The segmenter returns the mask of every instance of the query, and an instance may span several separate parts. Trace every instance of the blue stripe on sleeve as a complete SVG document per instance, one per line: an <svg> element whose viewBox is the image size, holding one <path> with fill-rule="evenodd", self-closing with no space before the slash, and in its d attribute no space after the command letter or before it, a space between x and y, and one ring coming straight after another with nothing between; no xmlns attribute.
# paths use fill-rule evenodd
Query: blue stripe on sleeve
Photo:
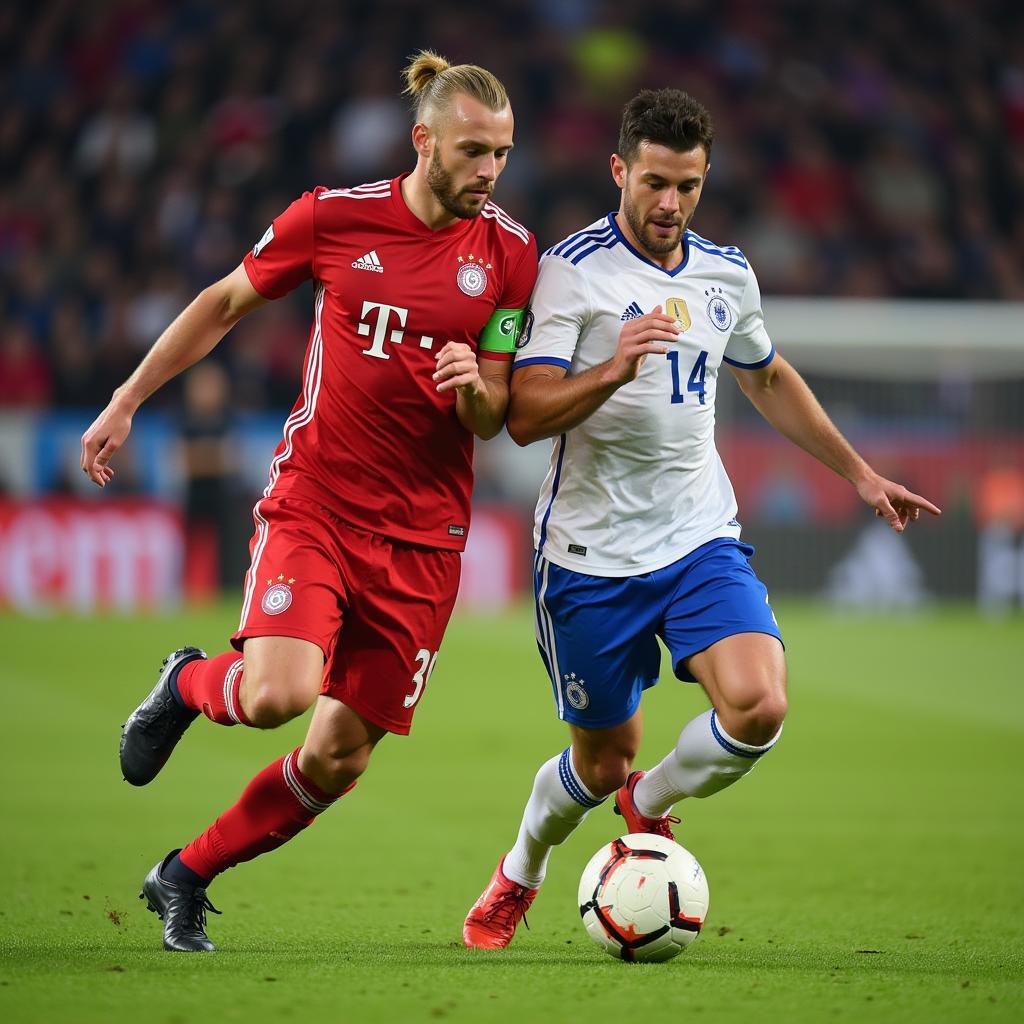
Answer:
<svg viewBox="0 0 1024 1024"><path fill-rule="evenodd" d="M775 358L775 349L773 345L768 355L763 359L757 362L751 363L745 363L731 359L723 355L723 360L730 365L738 368L749 369L756 369L767 365Z"/></svg>
<svg viewBox="0 0 1024 1024"><path fill-rule="evenodd" d="M745 269L748 267L747 261L740 255L734 255L723 251L715 247L702 244L692 237L690 237L688 242L696 249L705 253L716 256Z"/></svg>
<svg viewBox="0 0 1024 1024"><path fill-rule="evenodd" d="M513 369L517 370L523 367L531 365L553 365L568 369L571 365L570 360L568 360L553 356L536 356L518 360L514 364Z"/></svg>
<svg viewBox="0 0 1024 1024"><path fill-rule="evenodd" d="M618 243L618 239L613 236L609 240L597 242L578 252L569 260L573 265L577 265L588 256L600 248L605 248L609 249L615 247Z"/></svg>
<svg viewBox="0 0 1024 1024"><path fill-rule="evenodd" d="M586 240L605 234L610 230L606 227L601 228L590 228L582 230L569 236L561 242L551 247L548 251L555 255L566 256L570 249L586 242Z"/></svg>

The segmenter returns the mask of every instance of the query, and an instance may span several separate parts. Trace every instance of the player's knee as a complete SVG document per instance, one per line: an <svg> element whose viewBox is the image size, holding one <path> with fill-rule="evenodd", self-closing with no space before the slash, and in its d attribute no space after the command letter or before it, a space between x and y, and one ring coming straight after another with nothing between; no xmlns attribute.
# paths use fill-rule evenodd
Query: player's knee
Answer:
<svg viewBox="0 0 1024 1024"><path fill-rule="evenodd" d="M788 708L788 701L784 690L780 687L766 687L742 706L732 709L730 731L735 738L743 742L760 746L768 743L777 735L783 724Z"/></svg>
<svg viewBox="0 0 1024 1024"><path fill-rule="evenodd" d="M320 788L329 793L341 793L366 771L373 748L373 743L367 743L353 749L335 748L312 748L308 745L304 748L307 759L306 772Z"/></svg>
<svg viewBox="0 0 1024 1024"><path fill-rule="evenodd" d="M597 797L604 797L617 791L625 782L632 768L635 751L612 750L599 752L589 757L574 759L577 770L588 789Z"/></svg>
<svg viewBox="0 0 1024 1024"><path fill-rule="evenodd" d="M316 693L308 694L302 686L292 688L268 681L258 680L244 687L241 697L243 708L249 720L255 727L267 729L278 727L304 713L312 703Z"/></svg>

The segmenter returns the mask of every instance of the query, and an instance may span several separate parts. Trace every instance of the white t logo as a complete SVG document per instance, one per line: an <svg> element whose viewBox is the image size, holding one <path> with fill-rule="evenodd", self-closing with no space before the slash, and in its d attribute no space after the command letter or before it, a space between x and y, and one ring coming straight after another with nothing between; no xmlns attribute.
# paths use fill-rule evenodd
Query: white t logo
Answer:
<svg viewBox="0 0 1024 1024"><path fill-rule="evenodd" d="M399 329L388 330L390 316L393 311L397 316L400 327L405 327L408 314L408 309L365 300L363 303L360 321L357 326L357 333L361 336L370 336L371 326L362 319L368 317L371 310L377 309L376 323L373 329L373 338L370 348L363 350L363 354L385 360L391 357L384 349L385 341L400 345L404 337L404 332Z"/></svg>

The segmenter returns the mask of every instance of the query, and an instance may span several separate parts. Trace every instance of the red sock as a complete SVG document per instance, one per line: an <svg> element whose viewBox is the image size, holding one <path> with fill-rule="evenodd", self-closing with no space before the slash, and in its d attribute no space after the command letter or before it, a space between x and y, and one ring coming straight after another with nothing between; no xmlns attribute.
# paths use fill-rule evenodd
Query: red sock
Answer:
<svg viewBox="0 0 1024 1024"><path fill-rule="evenodd" d="M308 826L342 794L327 794L301 773L298 767L299 749L274 762L258 774L248 785L237 803L217 819L215 823L181 851L180 859L189 868L208 881L228 868L281 846ZM352 788L354 781L344 792Z"/></svg>
<svg viewBox="0 0 1024 1024"><path fill-rule="evenodd" d="M202 713L216 723L229 726L236 724L251 725L242 708L239 698L239 693L243 672L243 657L238 652L230 651L210 659L198 659L185 665L177 675L177 687L182 699L187 706Z"/></svg>

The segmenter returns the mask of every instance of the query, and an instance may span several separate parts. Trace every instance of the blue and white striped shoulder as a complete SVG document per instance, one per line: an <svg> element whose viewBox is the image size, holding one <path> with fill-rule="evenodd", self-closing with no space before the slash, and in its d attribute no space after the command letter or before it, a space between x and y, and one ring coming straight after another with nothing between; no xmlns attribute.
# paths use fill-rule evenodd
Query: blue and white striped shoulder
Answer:
<svg viewBox="0 0 1024 1024"><path fill-rule="evenodd" d="M597 250L613 248L618 242L618 238L607 218L603 218L591 225L570 235L544 252L542 258L550 255L560 257L575 265Z"/></svg>
<svg viewBox="0 0 1024 1024"><path fill-rule="evenodd" d="M747 269L748 265L746 258L740 249L734 246L720 246L690 230L685 232L686 243L701 252L724 259L742 268Z"/></svg>

